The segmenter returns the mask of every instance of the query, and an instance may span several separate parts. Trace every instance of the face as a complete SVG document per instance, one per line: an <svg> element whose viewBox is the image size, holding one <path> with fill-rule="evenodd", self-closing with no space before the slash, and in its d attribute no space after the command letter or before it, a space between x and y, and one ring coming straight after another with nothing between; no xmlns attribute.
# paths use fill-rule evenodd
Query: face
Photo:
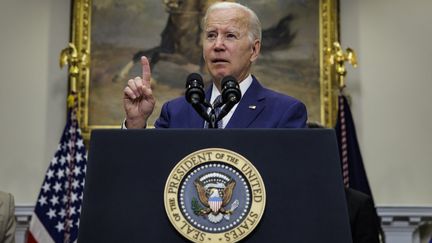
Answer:
<svg viewBox="0 0 432 243"><path fill-rule="evenodd" d="M219 88L221 79L228 75L232 75L239 81L243 80L249 74L252 62L256 60L260 49L260 43L258 39L251 43L248 34L248 13L238 9L230 9L226 10L215 10L208 15L206 26L204 26L203 47L203 53L207 68Z"/></svg>

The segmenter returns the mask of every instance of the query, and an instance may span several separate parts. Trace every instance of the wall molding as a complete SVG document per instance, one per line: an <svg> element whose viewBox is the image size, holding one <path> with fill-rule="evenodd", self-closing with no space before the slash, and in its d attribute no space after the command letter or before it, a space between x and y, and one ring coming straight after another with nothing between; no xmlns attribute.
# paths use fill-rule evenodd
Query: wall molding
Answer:
<svg viewBox="0 0 432 243"><path fill-rule="evenodd" d="M432 222L432 207L401 206L381 206L377 208L377 212L380 217L383 230L385 234L386 242L393 243L422 243L422 237L420 233L420 227L427 224Z"/></svg>
<svg viewBox="0 0 432 243"><path fill-rule="evenodd" d="M22 243L26 242L26 238L27 232L31 218L32 214L34 210L34 206L32 205L16 205L15 210L15 215L17 223L15 238L16 243Z"/></svg>

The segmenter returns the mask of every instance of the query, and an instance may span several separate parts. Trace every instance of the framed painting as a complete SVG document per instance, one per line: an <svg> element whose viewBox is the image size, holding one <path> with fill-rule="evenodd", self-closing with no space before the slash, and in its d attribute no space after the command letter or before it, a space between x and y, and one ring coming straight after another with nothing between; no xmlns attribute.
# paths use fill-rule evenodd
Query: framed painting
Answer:
<svg viewBox="0 0 432 243"><path fill-rule="evenodd" d="M208 85L210 80L203 65L199 36L200 32L199 22L209 4L218 0L96 0L73 0L72 42L81 54L87 53L88 65L81 65L77 77L78 107L78 118L85 138L89 138L91 130L97 128L112 128L119 127L124 118L122 101L124 88L128 79L139 76L141 71L139 56L144 55L150 58L152 73L152 85L157 104L148 124L152 124L157 119L162 104L169 99L184 95L184 88L187 75L193 72L201 73ZM332 47L332 43L338 40L338 0L238 0L256 12L262 23L263 31L262 51L251 72L267 87L295 97L303 101L307 105L309 121L318 122L329 127L334 125L337 107L336 101L337 87L333 67L327 63L327 49Z"/></svg>

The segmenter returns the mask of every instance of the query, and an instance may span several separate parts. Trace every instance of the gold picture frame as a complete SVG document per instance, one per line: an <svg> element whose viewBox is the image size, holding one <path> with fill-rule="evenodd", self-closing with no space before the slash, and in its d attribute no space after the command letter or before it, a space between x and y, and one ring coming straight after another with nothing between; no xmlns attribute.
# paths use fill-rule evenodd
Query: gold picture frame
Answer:
<svg viewBox="0 0 432 243"><path fill-rule="evenodd" d="M92 64L96 59L93 57L92 48L92 15L93 2L98 0L73 0L73 17L71 33L71 42L76 48L78 55L86 55L87 64L79 66L78 76L76 76L76 84L78 104L78 111L77 115L84 138L88 140L92 129L111 128L119 128L122 121L120 118L115 124L109 123L99 120L95 122L92 118L93 113L91 111L92 107L91 100L92 87L91 72ZM315 72L319 73L319 107L315 113L320 114L312 114L314 118L313 121L319 122L327 127L332 127L335 125L337 112L337 95L338 87L335 74L334 67L328 63L329 54L326 50L330 49L335 41L338 41L338 20L338 0L319 0L319 4L316 17L319 30L318 39L316 42L319 48L316 58L320 68ZM160 1L160 4L165 5L169 2L176 2L173 0L168 1ZM122 94L122 88L117 91ZM122 112L122 107L117 108ZM157 108L154 113L158 113ZM304 3L309 1L300 1ZM308 2L315 2L312 0Z"/></svg>

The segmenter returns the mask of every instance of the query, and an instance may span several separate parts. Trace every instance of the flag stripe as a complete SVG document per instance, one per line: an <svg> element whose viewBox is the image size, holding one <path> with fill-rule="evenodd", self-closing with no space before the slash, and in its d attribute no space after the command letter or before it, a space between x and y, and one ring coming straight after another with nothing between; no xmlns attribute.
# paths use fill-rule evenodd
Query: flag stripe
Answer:
<svg viewBox="0 0 432 243"><path fill-rule="evenodd" d="M27 242L29 243L33 243L40 242L49 243L54 242L53 240L35 213L33 213L30 224L33 227L30 227Z"/></svg>

